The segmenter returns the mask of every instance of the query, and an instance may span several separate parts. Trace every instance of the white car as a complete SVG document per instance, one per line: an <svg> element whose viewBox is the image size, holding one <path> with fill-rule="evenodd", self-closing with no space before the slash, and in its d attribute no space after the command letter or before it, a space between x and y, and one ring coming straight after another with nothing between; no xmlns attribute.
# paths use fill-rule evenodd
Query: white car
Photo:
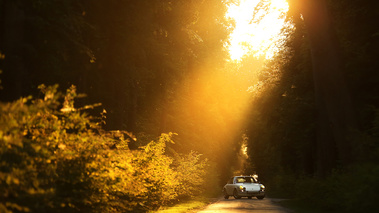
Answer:
<svg viewBox="0 0 379 213"><path fill-rule="evenodd" d="M265 196L265 187L263 184L259 183L257 179L255 177L251 176L233 176L224 187L223 190L224 198L227 199L231 196L232 196L236 199L240 199L242 197L247 197L249 198L256 197L259 199L263 199Z"/></svg>

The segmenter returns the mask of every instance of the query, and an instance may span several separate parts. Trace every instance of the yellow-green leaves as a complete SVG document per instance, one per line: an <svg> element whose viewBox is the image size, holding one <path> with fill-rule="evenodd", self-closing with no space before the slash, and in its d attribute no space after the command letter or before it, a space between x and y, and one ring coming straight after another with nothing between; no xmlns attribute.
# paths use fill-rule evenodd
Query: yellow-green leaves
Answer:
<svg viewBox="0 0 379 213"><path fill-rule="evenodd" d="M74 87L70 88L65 96L57 92L57 86L50 87L40 86L41 91L46 95L43 99L24 98L14 102L0 104L0 181L0 212L37 212L41 211L56 212L76 211L81 210L87 212L115 212L144 211L166 205L180 198L191 196L201 192L207 161L201 159L199 155L193 152L187 155L172 154L166 154L166 145L174 143L172 138L176 133L162 134L159 138L136 150L130 150L128 144L130 140L137 141L136 137L132 133L124 131L112 131L108 132L100 128L100 124L82 111L88 108L74 109L74 99L77 95ZM59 100L64 99L63 108L68 110L61 110Z"/></svg>

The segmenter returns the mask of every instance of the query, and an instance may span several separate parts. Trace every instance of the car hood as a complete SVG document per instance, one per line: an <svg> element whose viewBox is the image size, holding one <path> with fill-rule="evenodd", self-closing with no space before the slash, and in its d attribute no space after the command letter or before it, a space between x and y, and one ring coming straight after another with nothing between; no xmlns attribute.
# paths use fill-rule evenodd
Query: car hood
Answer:
<svg viewBox="0 0 379 213"><path fill-rule="evenodd" d="M246 188L247 191L260 191L260 184L256 183L245 183L241 184L241 185Z"/></svg>

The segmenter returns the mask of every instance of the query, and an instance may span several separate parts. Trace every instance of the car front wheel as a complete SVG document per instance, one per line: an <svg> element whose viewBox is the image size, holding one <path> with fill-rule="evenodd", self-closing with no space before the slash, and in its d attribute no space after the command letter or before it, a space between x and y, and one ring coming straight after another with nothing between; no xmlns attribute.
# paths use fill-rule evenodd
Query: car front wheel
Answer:
<svg viewBox="0 0 379 213"><path fill-rule="evenodd" d="M257 199L261 200L264 199L265 196L257 196Z"/></svg>
<svg viewBox="0 0 379 213"><path fill-rule="evenodd" d="M229 195L227 194L226 189L223 189L224 198L227 199L229 199Z"/></svg>
<svg viewBox="0 0 379 213"><path fill-rule="evenodd" d="M240 199L242 197L238 196L238 193L236 189L235 189L233 193L233 197L236 199Z"/></svg>

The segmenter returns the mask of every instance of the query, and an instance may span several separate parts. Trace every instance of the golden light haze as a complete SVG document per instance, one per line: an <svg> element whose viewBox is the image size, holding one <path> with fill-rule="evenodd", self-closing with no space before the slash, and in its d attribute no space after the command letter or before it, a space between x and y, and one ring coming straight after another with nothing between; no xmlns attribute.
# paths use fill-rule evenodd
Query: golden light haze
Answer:
<svg viewBox="0 0 379 213"><path fill-rule="evenodd" d="M253 19L254 10L259 0L241 0L240 4L230 6L225 16L235 19L235 28L230 30L229 51L232 60L225 62L224 66L219 66L220 61L216 58L212 58L211 53L204 63L195 64L191 65L191 73L176 84L175 90L169 95L173 96L167 99L164 115L157 113L156 119L161 119L163 124L161 132L171 131L179 134L175 138L175 150L195 150L207 156L225 156L229 156L243 149L246 155L246 147L242 146L249 139L244 134L244 130L249 117L247 115L251 106L251 93L248 89L257 84L258 80L257 76L264 63L264 57L256 58L249 54L253 52L269 58L275 51L274 44L279 35L285 21L279 18L282 13L288 9L287 3L282 0L273 0L269 11L261 11L266 15L259 23L255 23ZM220 165L229 165L224 160L229 158L220 157L216 159L210 159ZM245 56L249 58L239 63L233 63ZM241 167L243 158L235 167Z"/></svg>
<svg viewBox="0 0 379 213"><path fill-rule="evenodd" d="M226 17L227 17L235 21L235 28L231 33L229 43L227 46L232 60L240 60L245 55L251 53L257 56L264 56L267 58L271 58L278 49L276 44L282 39L281 30L286 23L282 14L288 11L288 3L284 0L271 0L271 6L263 18L263 19L258 22L254 22L257 20L253 20L254 9L260 0L240 0L238 4L232 4L229 8ZM262 12L261 10L257 15L259 16Z"/></svg>

